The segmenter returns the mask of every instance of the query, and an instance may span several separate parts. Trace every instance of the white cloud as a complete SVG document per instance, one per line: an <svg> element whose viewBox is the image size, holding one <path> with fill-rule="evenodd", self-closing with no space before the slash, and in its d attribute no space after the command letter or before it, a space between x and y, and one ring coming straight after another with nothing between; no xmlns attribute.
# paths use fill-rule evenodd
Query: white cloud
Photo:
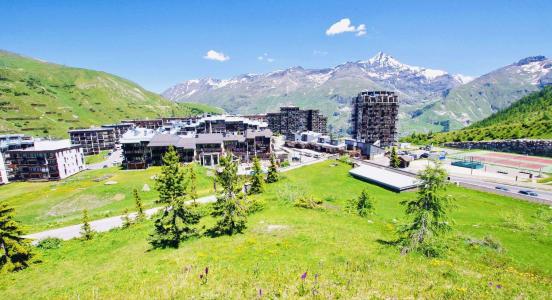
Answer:
<svg viewBox="0 0 552 300"><path fill-rule="evenodd" d="M327 51L319 50L313 50L313 55L318 56L325 56L329 53Z"/></svg>
<svg viewBox="0 0 552 300"><path fill-rule="evenodd" d="M257 57L258 60L261 61L265 61L269 63L271 63L275 61L275 59L270 57L268 53L264 53L263 55Z"/></svg>
<svg viewBox="0 0 552 300"><path fill-rule="evenodd" d="M215 51L216 50L209 50L203 58L205 59L219 61L219 62L223 62L229 60L230 58L230 57L225 55L224 53Z"/></svg>
<svg viewBox="0 0 552 300"><path fill-rule="evenodd" d="M357 37L358 36L362 36L366 34L366 26L365 24L361 24L355 27L355 26L351 24L351 22L349 18L344 18L339 21L331 25L326 31L326 35L331 36L348 32L356 32Z"/></svg>

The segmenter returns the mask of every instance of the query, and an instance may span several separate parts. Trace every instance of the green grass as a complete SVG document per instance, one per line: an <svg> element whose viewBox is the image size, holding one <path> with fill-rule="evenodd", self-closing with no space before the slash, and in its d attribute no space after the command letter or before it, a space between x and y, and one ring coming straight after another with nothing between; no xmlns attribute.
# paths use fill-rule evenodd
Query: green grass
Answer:
<svg viewBox="0 0 552 300"><path fill-rule="evenodd" d="M456 199L453 230L446 238L450 249L440 258L429 259L416 254L401 256L396 248L377 242L396 239L395 229L404 219L404 209L398 202L414 197L414 193L397 194L348 176L349 167L343 164L331 168L329 161L284 173L280 182L270 185L262 197L266 202L265 209L251 216L248 221L248 230L234 237L202 238L184 243L180 249L152 250L145 240L153 228L151 220L127 230L114 230L88 242L75 240L66 242L58 249L39 251L43 262L23 271L0 276L0 294L7 299L92 298L141 299L147 298L248 299L257 298L261 288L265 298L341 298L345 299L394 298L505 299L517 298L540 299L549 298L552 287L552 244L550 210L547 206L525 202L506 197L454 187L449 190ZM376 215L366 219L344 213L341 209L348 198L357 196L365 187L376 200ZM325 210L308 210L295 207L287 199L303 191L324 200ZM502 245L503 251L467 244L466 238L482 238L490 235ZM198 277L209 266L208 280L204 285ZM307 276L304 282L299 277L305 271ZM203 222L208 225L212 220L208 219Z"/></svg>
<svg viewBox="0 0 552 300"><path fill-rule="evenodd" d="M146 170L123 170L113 167L97 170L88 170L58 182L15 182L0 187L0 201L5 201L16 208L17 218L27 227L27 231L32 232L74 224L80 223L83 209L88 209L91 219L96 219L121 214L125 208L134 209L134 200L132 194L133 188L137 188L146 208L157 206L154 202L157 197L153 176L159 173L160 167L153 167ZM198 192L201 197L212 193L212 179L206 175L207 170L203 168L198 168ZM150 187L150 192L142 191L145 183ZM105 185L109 181L117 181L115 185Z"/></svg>
<svg viewBox="0 0 552 300"><path fill-rule="evenodd" d="M137 84L120 77L103 72L64 66L45 62L3 51L0 51L0 133L24 133L38 136L64 138L68 137L67 130L73 128L85 128L119 122L124 119L139 118L153 118L176 115L181 116L199 114L205 112L219 112L223 110L202 104L190 103L175 103L144 89Z"/></svg>
<svg viewBox="0 0 552 300"><path fill-rule="evenodd" d="M106 160L106 156L108 155L109 151L110 150L103 150L99 153L94 155L90 155L85 157L85 162L88 166L88 164L93 164L101 162L105 160Z"/></svg>

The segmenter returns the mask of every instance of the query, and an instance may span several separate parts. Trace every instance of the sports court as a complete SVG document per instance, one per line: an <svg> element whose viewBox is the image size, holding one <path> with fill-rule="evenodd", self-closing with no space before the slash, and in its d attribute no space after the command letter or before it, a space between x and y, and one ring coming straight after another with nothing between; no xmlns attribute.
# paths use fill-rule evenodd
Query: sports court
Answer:
<svg viewBox="0 0 552 300"><path fill-rule="evenodd" d="M512 168L529 170L534 171L552 172L552 159L548 158L522 155L517 154L483 151L461 153L451 156L452 159L458 159L472 161L478 161L487 164L497 165Z"/></svg>

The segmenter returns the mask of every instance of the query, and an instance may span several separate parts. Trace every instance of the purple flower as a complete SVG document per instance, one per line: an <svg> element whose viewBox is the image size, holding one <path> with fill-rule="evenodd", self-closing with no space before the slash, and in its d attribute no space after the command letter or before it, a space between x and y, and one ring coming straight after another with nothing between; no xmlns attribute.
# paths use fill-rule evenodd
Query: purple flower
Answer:
<svg viewBox="0 0 552 300"><path fill-rule="evenodd" d="M203 274L200 274L199 277L201 279L203 279Z"/></svg>
<svg viewBox="0 0 552 300"><path fill-rule="evenodd" d="M307 276L307 272L305 272L301 275L301 279L304 280L305 280Z"/></svg>
<svg viewBox="0 0 552 300"><path fill-rule="evenodd" d="M317 280L319 275L317 273L313 276L315 277L315 282Z"/></svg>
<svg viewBox="0 0 552 300"><path fill-rule="evenodd" d="M495 288L501 289L502 287L503 286L499 284L495 286L497 287Z"/></svg>
<svg viewBox="0 0 552 300"><path fill-rule="evenodd" d="M205 269L205 275L207 275L209 270L207 266Z"/></svg>
<svg viewBox="0 0 552 300"><path fill-rule="evenodd" d="M262 296L263 294L262 289L259 289L259 296Z"/></svg>

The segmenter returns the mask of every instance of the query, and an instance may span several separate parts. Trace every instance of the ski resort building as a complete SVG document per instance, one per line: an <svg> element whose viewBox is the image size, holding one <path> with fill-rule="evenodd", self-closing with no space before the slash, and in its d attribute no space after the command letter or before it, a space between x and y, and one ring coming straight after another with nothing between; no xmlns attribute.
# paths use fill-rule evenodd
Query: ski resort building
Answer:
<svg viewBox="0 0 552 300"><path fill-rule="evenodd" d="M352 137L357 141L369 144L373 144L379 141L378 147L387 147L392 145L396 142L397 136L397 128L399 104L398 97L394 92L386 91L362 91L357 97L353 98L352 107L351 123L352 131Z"/></svg>
<svg viewBox="0 0 552 300"><path fill-rule="evenodd" d="M327 117L319 113L319 110L302 110L294 106L290 106L286 107L281 107L279 112L273 113L269 113L265 116L268 123L268 127L272 132L281 134L285 136L287 140L293 140L296 133L307 131L320 132L318 133L327 134Z"/></svg>
<svg viewBox="0 0 552 300"><path fill-rule="evenodd" d="M100 153L100 151L105 150L110 150L114 148L117 141L116 136L115 129L109 127L101 128L97 128L79 129L69 130L68 132L70 136L71 142L74 145L79 145L82 147L84 155L92 155Z"/></svg>
<svg viewBox="0 0 552 300"><path fill-rule="evenodd" d="M82 148L79 146L71 144L70 140L66 140L48 141L35 141L34 146L24 149L10 150L8 152L10 156L10 164L14 172L15 178L19 180L58 180L66 178L79 172L85 169L84 154Z"/></svg>

